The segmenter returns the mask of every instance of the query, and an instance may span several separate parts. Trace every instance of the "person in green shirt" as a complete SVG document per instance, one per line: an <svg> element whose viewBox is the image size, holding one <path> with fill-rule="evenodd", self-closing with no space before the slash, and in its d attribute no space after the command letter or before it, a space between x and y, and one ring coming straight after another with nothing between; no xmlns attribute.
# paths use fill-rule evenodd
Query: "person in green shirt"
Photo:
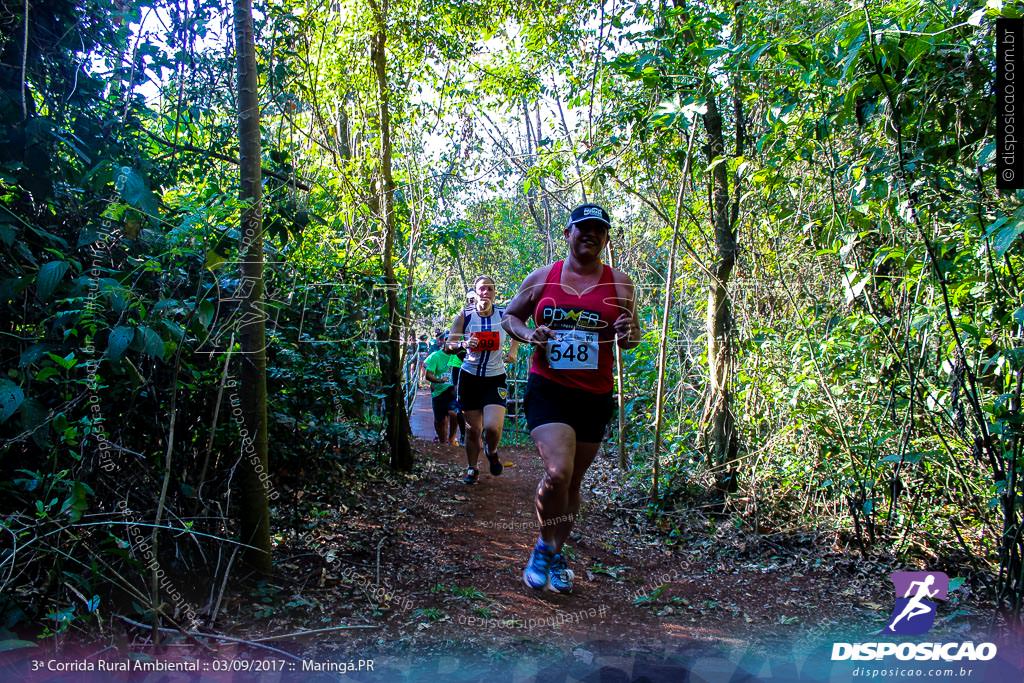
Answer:
<svg viewBox="0 0 1024 683"><path fill-rule="evenodd" d="M424 374L431 387L431 400L434 418L435 442L458 445L455 435L457 422L456 400L455 387L448 379L450 375L449 365L451 357L440 348L427 356L424 362Z"/></svg>

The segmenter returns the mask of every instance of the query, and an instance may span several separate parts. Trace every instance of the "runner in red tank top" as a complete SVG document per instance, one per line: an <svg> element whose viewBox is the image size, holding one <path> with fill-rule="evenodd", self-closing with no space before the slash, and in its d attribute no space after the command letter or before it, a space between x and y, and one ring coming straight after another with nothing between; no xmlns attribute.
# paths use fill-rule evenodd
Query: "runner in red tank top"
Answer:
<svg viewBox="0 0 1024 683"><path fill-rule="evenodd" d="M551 265L533 311L532 316L537 325L548 327L562 343L550 343L540 348L533 356L530 372L564 386L595 394L604 394L613 391L612 370L614 352L610 345L615 340L614 322L624 311L623 301L618 295L611 268L602 267L598 284L581 292L561 284L565 261L558 261Z"/></svg>
<svg viewBox="0 0 1024 683"><path fill-rule="evenodd" d="M536 270L528 276L506 311L502 326L514 337L535 346L525 398L525 411L529 429L546 467L535 498L541 532L522 576L530 588L571 592L573 575L560 551L579 512L581 482L599 448L612 411L612 367L615 343L625 350L637 346L641 334L636 322L633 282L627 276L602 263L600 255L608 241L610 222L607 211L590 203L573 209L564 233L570 251L566 259ZM532 317L536 327L527 327L526 320Z"/></svg>

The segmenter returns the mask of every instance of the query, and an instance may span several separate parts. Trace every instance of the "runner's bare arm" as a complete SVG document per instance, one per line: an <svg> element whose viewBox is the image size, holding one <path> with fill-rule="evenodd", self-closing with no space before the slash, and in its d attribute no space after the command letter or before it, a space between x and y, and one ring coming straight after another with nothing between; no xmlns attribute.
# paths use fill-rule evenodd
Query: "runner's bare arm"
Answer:
<svg viewBox="0 0 1024 683"><path fill-rule="evenodd" d="M514 337L510 337L510 344L509 351L505 357L505 363L511 363L516 362L518 355L518 348L521 342Z"/></svg>
<svg viewBox="0 0 1024 683"><path fill-rule="evenodd" d="M616 292L625 309L616 320L614 324L618 346L622 349L626 350L634 348L639 345L642 336L636 316L635 286L629 276L617 270L613 270L613 276L616 287Z"/></svg>
<svg viewBox="0 0 1024 683"><path fill-rule="evenodd" d="M442 383L448 381L440 377L428 370L424 369L424 374L429 382L434 383Z"/></svg>
<svg viewBox="0 0 1024 683"><path fill-rule="evenodd" d="M546 277L551 267L550 265L534 271L524 280L517 294L509 304L502 322L502 326L511 337L525 343L541 344L553 336L549 327L539 326L535 329L530 329L526 324L526 320L530 318L536 305L536 299L543 288Z"/></svg>
<svg viewBox="0 0 1024 683"><path fill-rule="evenodd" d="M463 338L464 315L461 312L455 316L449 332L449 336L444 346L444 351L450 355L455 354L460 346L459 344Z"/></svg>

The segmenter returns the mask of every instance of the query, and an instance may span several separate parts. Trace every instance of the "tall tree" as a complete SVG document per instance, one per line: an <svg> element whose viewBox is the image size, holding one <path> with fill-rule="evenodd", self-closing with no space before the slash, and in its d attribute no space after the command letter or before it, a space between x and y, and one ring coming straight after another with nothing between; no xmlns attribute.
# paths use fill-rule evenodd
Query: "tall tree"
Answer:
<svg viewBox="0 0 1024 683"><path fill-rule="evenodd" d="M735 462L739 447L732 405L730 382L733 369L733 311L728 289L729 281L736 263L737 248L736 225L738 217L740 195L737 188L733 188L733 204L730 206L730 188L724 120L719 107L719 97L714 78L705 78L703 89L705 109L702 117L705 133L705 152L711 173L709 181L711 198L710 215L714 238L714 255L709 275L706 318L708 383L702 423L704 440L710 467L719 476L716 485L719 489L734 488L735 464L726 472L726 466ZM739 87L734 86L735 138L735 156L742 156L744 143L742 121L743 113ZM696 39L689 20L689 9L685 0L676 0L675 4L685 23L681 35L688 45ZM738 2L735 8L737 16L734 41L742 42L742 5Z"/></svg>
<svg viewBox="0 0 1024 683"><path fill-rule="evenodd" d="M722 120L714 93L708 91L707 110L703 117L707 137L705 150L709 165L713 165L711 184L712 202L711 215L714 232L715 257L712 268L713 278L709 280L706 324L707 334L708 388L703 421L710 464L715 471L721 471L725 464L734 460L739 448L731 402L730 381L732 370L733 311L727 287L736 260L737 245L735 227L729 212L729 185L727 164L715 160L724 157L726 152Z"/></svg>
<svg viewBox="0 0 1024 683"><path fill-rule="evenodd" d="M370 5L373 17L374 32L371 41L371 57L377 85L380 164L378 189L380 220L384 233L384 247L383 262L387 311L386 327L379 335L379 360L386 397L386 437L390 450L390 463L394 469L409 470L414 462L409 437L409 422L402 389L399 339L401 324L393 259L395 236L394 194L395 188L392 167L392 148L390 94L388 82L386 49L388 0L371 0Z"/></svg>
<svg viewBox="0 0 1024 683"><path fill-rule="evenodd" d="M246 564L259 571L269 571L271 567L268 496L260 475L268 471L266 358L265 312L263 306L263 243L260 119L254 31L251 0L234 0L234 16L237 68L238 120L242 242L240 252L242 259L238 297L242 298L242 314L239 325L240 353L240 389L244 426L240 474L239 522L241 541L247 545L243 558Z"/></svg>

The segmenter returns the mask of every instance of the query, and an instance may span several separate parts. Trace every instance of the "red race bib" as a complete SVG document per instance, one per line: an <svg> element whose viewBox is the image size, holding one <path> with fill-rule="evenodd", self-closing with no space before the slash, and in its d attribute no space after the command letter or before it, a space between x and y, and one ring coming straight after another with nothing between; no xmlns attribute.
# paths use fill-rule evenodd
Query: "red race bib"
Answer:
<svg viewBox="0 0 1024 683"><path fill-rule="evenodd" d="M479 352L484 351L492 352L500 350L500 333L497 331L479 331L473 333L471 336L478 340L478 344L475 350Z"/></svg>

